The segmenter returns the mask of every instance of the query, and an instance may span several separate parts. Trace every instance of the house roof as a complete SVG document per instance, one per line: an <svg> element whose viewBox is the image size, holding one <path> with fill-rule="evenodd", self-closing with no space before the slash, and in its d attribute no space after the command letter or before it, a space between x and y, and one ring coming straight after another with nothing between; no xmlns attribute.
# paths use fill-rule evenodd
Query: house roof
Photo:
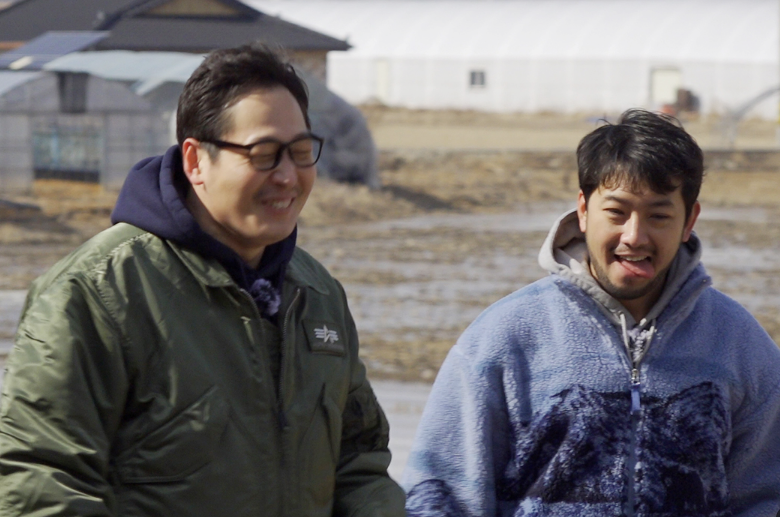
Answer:
<svg viewBox="0 0 780 517"><path fill-rule="evenodd" d="M48 31L74 31L109 30L111 35L94 45L94 50L148 50L204 53L214 49L231 47L259 40L293 50L346 50L351 48L346 42L266 14L258 11L237 0L68 0L21 0L0 12L0 47L11 49Z"/></svg>

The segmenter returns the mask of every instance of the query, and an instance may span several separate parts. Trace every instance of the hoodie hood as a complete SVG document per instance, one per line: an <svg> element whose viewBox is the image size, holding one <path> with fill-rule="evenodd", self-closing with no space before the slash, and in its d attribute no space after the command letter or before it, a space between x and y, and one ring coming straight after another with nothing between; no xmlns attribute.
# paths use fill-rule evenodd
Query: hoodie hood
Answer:
<svg viewBox="0 0 780 517"><path fill-rule="evenodd" d="M111 217L112 224L123 222L139 227L164 239L172 241L199 252L198 239L202 237L203 232L186 207L184 201L187 189L182 163L182 155L178 146L172 146L164 155L145 159L136 164L130 171L121 190Z"/></svg>
<svg viewBox="0 0 780 517"><path fill-rule="evenodd" d="M286 267L295 249L297 228L286 239L266 247L258 267L254 270L233 250L203 231L185 205L185 200L189 187L183 170L181 149L176 145L168 149L164 155L142 160L131 169L121 190L111 217L112 224L124 222L135 226L194 251L204 257L216 259L240 287L251 293L264 317L278 312L279 297Z"/></svg>
<svg viewBox="0 0 780 517"><path fill-rule="evenodd" d="M576 209L564 214L555 222L546 239L539 254L539 264L550 273L559 275L582 289L598 302L599 307L616 325L631 328L642 322L636 322L631 314L620 302L604 291L590 273L588 262L588 252L584 233L580 230ZM658 317L693 271L699 266L701 254L701 242L693 232L688 241L681 244L678 252L672 263L661 295L643 321L652 321Z"/></svg>

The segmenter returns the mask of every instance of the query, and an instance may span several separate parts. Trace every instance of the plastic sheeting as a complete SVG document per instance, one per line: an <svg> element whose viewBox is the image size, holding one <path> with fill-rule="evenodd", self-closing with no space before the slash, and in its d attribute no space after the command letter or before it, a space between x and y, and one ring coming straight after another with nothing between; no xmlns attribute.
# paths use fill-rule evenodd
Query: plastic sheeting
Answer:
<svg viewBox="0 0 780 517"><path fill-rule="evenodd" d="M0 97L20 86L42 75L40 72L22 72L0 71ZM1 100L0 105L2 105Z"/></svg>
<svg viewBox="0 0 780 517"><path fill-rule="evenodd" d="M690 90L698 99L701 112L730 112L779 83L780 9L776 0L546 0L452 1L366 0L295 1L244 0L254 8L348 41L354 47L346 52L330 52L328 59L328 86L352 103L378 101L390 105L417 108L453 108L498 111L618 112L630 106L660 107L658 96L652 87L656 71L673 70L679 71L679 88ZM756 106L751 114L777 118L776 96ZM481 73L485 83L473 85L472 72Z"/></svg>

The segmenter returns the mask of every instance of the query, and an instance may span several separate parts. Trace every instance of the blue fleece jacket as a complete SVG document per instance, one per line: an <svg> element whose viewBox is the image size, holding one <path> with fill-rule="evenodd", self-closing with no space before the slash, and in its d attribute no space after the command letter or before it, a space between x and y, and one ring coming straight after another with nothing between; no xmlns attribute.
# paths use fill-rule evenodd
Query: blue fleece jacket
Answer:
<svg viewBox="0 0 780 517"><path fill-rule="evenodd" d="M443 364L427 403L403 478L409 516L663 516L722 515L774 517L780 508L780 350L745 308L715 289L699 260L700 244L695 236L681 248L671 268L663 294L646 319L636 323L619 303L602 290L588 273L584 237L576 226L576 214L566 214L556 223L539 257L551 274L492 305L465 331Z"/></svg>

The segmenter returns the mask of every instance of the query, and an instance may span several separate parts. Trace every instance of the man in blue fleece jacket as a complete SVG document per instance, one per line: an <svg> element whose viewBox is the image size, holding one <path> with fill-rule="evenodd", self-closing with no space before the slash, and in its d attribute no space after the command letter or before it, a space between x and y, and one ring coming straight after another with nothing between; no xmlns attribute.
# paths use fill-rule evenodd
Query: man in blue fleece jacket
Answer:
<svg viewBox="0 0 780 517"><path fill-rule="evenodd" d="M605 124L583 138L577 150L580 191L576 208L556 221L540 253L539 263L552 274L493 304L468 328L445 360L427 404L404 476L408 516L425 516L774 516L780 508L780 350L750 314L736 302L714 289L700 261L701 243L692 230L701 209L697 200L703 176L703 157L698 145L673 119L641 110L628 110L616 124Z"/></svg>

